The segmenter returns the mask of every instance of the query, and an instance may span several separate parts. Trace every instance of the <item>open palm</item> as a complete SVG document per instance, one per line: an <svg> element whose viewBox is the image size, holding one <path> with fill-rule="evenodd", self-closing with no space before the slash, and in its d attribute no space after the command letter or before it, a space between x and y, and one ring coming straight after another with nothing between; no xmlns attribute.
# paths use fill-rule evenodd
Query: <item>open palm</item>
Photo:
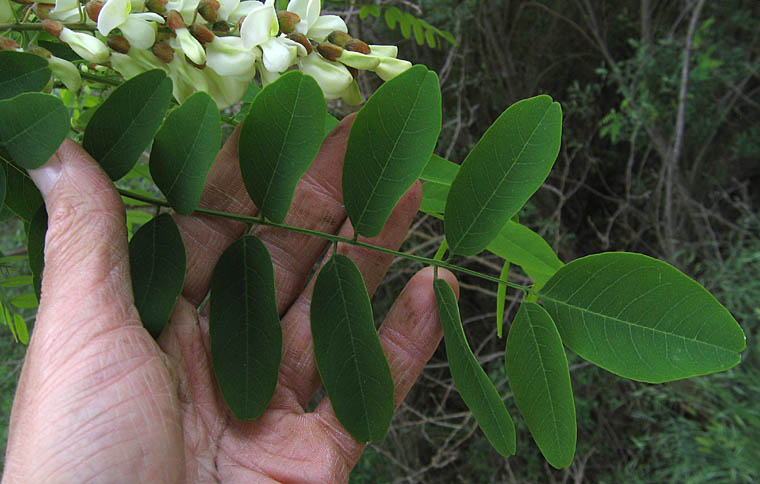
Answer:
<svg viewBox="0 0 760 484"><path fill-rule="evenodd" d="M31 175L44 194L49 215L41 305L13 407L3 484L22 482L131 482L320 483L345 482L363 449L337 421L326 398L310 414L304 411L320 385L313 355L309 319L312 271L327 247L325 240L261 226L254 231L267 246L273 259L279 311L283 329L283 357L276 393L266 413L254 422L235 421L219 394L210 363L206 310L198 311L207 294L213 268L220 254L247 229L240 223L210 217L176 217L188 252L186 284L169 324L156 343L142 327L132 297L123 209L118 195L102 170L74 143L67 141L46 166ZM394 377L396 405L402 401L442 337L432 289L432 271L424 270L412 278L380 327L380 337ZM326 139L318 157L298 187L287 223L351 237L353 232L345 216L340 187L342 162L351 119L346 119ZM244 189L237 165L237 137L235 133L221 152L209 176L201 206L245 215L256 212ZM404 196L381 234L371 243L395 249L399 247L419 206L420 190L416 185ZM391 256L353 246L339 247L359 265L371 294L381 281L392 261ZM438 274L455 286L453 275L441 270Z"/></svg>

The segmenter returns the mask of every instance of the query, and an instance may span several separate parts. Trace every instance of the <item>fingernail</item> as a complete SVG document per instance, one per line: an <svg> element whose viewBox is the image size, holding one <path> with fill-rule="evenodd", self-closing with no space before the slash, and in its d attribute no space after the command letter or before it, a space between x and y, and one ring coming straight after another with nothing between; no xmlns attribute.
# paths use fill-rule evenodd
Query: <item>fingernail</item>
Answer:
<svg viewBox="0 0 760 484"><path fill-rule="evenodd" d="M62 166L57 152L44 165L37 169L29 170L29 175L32 180L40 191L43 197L46 198L48 193L50 192L62 173Z"/></svg>

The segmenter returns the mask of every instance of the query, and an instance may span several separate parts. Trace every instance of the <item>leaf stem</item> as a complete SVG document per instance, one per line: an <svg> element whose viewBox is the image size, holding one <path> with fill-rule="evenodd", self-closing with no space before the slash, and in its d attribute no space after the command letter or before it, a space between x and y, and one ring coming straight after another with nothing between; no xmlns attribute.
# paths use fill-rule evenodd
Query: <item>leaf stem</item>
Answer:
<svg viewBox="0 0 760 484"><path fill-rule="evenodd" d="M198 207L194 213L220 217L248 223L279 228L302 234L318 237L334 243L344 243L419 262L436 267L440 267L483 279L495 283L503 285L525 292L533 292L531 288L517 284L470 269L452 264L443 261L394 250L359 241L355 238L349 238L305 228L293 226L287 224L274 222L261 217L255 217L212 210ZM118 188L119 195L135 200L154 205L170 207L170 204L166 201Z"/></svg>

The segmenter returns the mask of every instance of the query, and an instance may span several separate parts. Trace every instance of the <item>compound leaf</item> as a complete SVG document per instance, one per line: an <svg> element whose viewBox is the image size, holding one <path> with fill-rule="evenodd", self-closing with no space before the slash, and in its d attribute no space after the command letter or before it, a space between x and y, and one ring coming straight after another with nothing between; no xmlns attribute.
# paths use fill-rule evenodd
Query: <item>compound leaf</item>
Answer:
<svg viewBox="0 0 760 484"><path fill-rule="evenodd" d="M134 235L129 243L129 256L134 300L144 326L154 338L158 338L170 317L184 284L186 265L185 247L179 230L172 216L166 214L162 214L145 223Z"/></svg>
<svg viewBox="0 0 760 484"><path fill-rule="evenodd" d="M458 306L454 292L445 280L437 279L434 282L434 291L444 335L447 357L453 379L462 398L471 411L483 432L495 449L503 456L514 455L516 448L516 437L513 422L499 393L480 365L471 350L462 327Z"/></svg>
<svg viewBox="0 0 760 484"><path fill-rule="evenodd" d="M163 70L156 69L140 74L127 81L112 92L108 99L99 106L88 123L84 134L83 147L94 159L98 161L112 180L118 180L129 172L153 138L160 125L172 95L172 83ZM185 143L190 143L191 139L186 139Z"/></svg>
<svg viewBox="0 0 760 484"><path fill-rule="evenodd" d="M264 88L255 98L240 133L239 150L240 168L247 191L262 214L271 221L280 222L284 220L290 206L297 183L307 170L320 148L326 127L325 119L327 112L323 93L314 79L297 71L293 71L281 76L278 80Z"/></svg>
<svg viewBox="0 0 760 484"><path fill-rule="evenodd" d="M13 98L0 101L0 153L6 155L20 166L26 169L35 169L43 165L56 151L68 134L69 128L69 117L67 109L59 98L48 94L36 93L23 93Z"/></svg>
<svg viewBox="0 0 760 484"><path fill-rule="evenodd" d="M24 92L39 92L46 86L52 75L48 61L40 56L31 53L3 50L0 54L0 63L3 67L0 71L0 100L12 98Z"/></svg>
<svg viewBox="0 0 760 484"><path fill-rule="evenodd" d="M420 175L431 156L441 129L441 96L438 77L423 66L415 66L382 85L367 102L355 118L349 137L343 170L342 183L345 207L356 233L369 237L377 236L398 201Z"/></svg>
<svg viewBox="0 0 760 484"><path fill-rule="evenodd" d="M445 231L452 253L463 255L475 255L484 249L497 235L506 222L515 214L542 184L548 175L558 154L560 145L562 116L560 106L547 95L540 96L520 101L509 107L490 127L466 158L452 184L446 206Z"/></svg>
<svg viewBox="0 0 760 484"><path fill-rule="evenodd" d="M199 202L206 177L219 149L221 141L221 120L219 111L213 99L204 92L197 92L185 100L183 104L168 115L155 137L149 160L150 173L156 185L166 197L174 210L183 215L188 215L194 211Z"/></svg>
<svg viewBox="0 0 760 484"><path fill-rule="evenodd" d="M505 359L507 375L517 405L537 445L548 462L556 468L568 467L573 461L576 442L576 416L568 364L560 336L549 314L540 306L534 303L523 302L514 320L508 336Z"/></svg>
<svg viewBox="0 0 760 484"><path fill-rule="evenodd" d="M235 417L240 420L251 420L260 416L266 409L273 395L277 381L282 352L282 332L276 303L273 268L271 258L264 244L255 236L247 235L232 244L220 257L212 275L210 302L210 342L213 367L222 396Z"/></svg>
<svg viewBox="0 0 760 484"><path fill-rule="evenodd" d="M311 307L311 327L316 360L319 372L337 418L355 439L362 443L382 440L388 430L394 410L394 385L388 364L376 331L369 297L360 271L351 259L341 254L335 254L322 268L315 283Z"/></svg>
<svg viewBox="0 0 760 484"><path fill-rule="evenodd" d="M744 333L729 312L703 287L667 263L641 254L612 252L588 256L575 260L561 268L539 292L539 297L556 324L565 345L585 359L620 376L640 381L656 383L702 375L731 368L740 361L739 353L746 347Z"/></svg>

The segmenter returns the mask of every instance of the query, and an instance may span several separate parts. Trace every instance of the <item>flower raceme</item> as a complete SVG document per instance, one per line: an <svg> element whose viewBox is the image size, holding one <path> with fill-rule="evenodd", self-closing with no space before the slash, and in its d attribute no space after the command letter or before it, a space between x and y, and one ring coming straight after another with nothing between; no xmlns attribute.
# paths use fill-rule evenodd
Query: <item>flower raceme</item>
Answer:
<svg viewBox="0 0 760 484"><path fill-rule="evenodd" d="M85 7L86 17L82 16L79 0L56 0L54 8L37 12L48 32L70 47L89 63L109 66L128 79L148 70L158 68L167 72L174 84L174 96L180 103L198 89L208 92L222 109L238 101L258 71L262 85L270 84L283 73L294 68L314 77L328 100L341 99L352 104L361 104L362 98L356 79L358 70L370 70L386 81L411 67L411 62L397 59L397 47L369 45L351 36L343 19L335 15L320 15L320 0L291 0L284 11L277 12L273 0L90 0ZM70 69L58 69L67 86L75 86ZM74 31L66 26L64 22L76 22L80 27L85 20L87 32Z"/></svg>

